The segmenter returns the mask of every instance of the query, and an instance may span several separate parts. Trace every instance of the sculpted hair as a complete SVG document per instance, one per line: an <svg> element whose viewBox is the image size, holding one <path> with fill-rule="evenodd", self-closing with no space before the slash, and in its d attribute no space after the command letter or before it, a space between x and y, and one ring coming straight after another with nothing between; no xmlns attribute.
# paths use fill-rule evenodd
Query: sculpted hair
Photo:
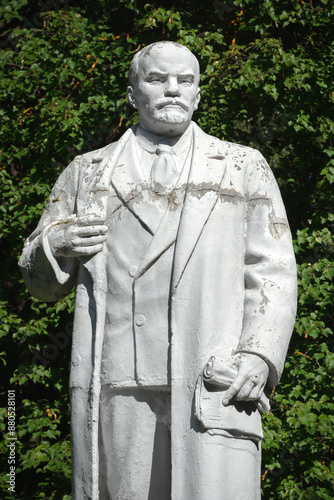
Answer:
<svg viewBox="0 0 334 500"><path fill-rule="evenodd" d="M156 42L149 45L145 47L135 54L131 62L129 69L129 79L130 85L135 86L138 81L138 69L142 59L147 56L148 56L152 49L153 49L164 44L171 44L182 50L186 51L196 62L196 66L198 74L198 81L199 79L200 70L198 61L194 54L186 47L176 42L166 41L159 41L161 42Z"/></svg>

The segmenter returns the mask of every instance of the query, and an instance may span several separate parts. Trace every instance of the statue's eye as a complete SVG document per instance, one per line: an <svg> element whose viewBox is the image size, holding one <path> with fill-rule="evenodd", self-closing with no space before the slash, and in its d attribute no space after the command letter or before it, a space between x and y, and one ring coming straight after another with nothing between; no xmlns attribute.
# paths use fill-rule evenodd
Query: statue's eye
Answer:
<svg viewBox="0 0 334 500"><path fill-rule="evenodd" d="M166 81L167 77L165 75L161 75L155 74L153 75L149 75L147 79L145 80L148 81L150 83L164 83Z"/></svg>
<svg viewBox="0 0 334 500"><path fill-rule="evenodd" d="M186 76L184 77L179 77L178 79L178 83L182 85L189 86L193 85L194 79L192 76Z"/></svg>

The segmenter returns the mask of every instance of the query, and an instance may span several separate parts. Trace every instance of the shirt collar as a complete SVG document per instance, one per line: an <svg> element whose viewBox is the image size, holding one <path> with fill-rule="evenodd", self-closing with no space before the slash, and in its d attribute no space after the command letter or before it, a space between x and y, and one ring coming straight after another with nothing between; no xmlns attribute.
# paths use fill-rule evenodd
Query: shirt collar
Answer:
<svg viewBox="0 0 334 500"><path fill-rule="evenodd" d="M192 133L192 122L191 122L184 133L180 137L176 138L164 138L148 131L144 129L138 124L136 131L136 136L137 142L140 147L151 153L155 153L158 145L162 144L166 145L171 146L176 155L181 155L189 146L191 141Z"/></svg>

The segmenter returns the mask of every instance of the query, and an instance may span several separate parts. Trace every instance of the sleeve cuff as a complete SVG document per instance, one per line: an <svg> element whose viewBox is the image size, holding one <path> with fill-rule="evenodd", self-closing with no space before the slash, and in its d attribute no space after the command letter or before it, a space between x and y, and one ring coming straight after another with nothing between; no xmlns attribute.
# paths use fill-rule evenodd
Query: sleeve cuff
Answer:
<svg viewBox="0 0 334 500"><path fill-rule="evenodd" d="M74 258L62 257L55 257L52 252L50 246L48 239L48 233L50 229L54 224L54 223L47 225L42 234L42 243L44 252L47 259L52 267L56 278L58 282L62 285L66 283L70 279L72 270L73 268ZM71 216L68 220L72 218Z"/></svg>

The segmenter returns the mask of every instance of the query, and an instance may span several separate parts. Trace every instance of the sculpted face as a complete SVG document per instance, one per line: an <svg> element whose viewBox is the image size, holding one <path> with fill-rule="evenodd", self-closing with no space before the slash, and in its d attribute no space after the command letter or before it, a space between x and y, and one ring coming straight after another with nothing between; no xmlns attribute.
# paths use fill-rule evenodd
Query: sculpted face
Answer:
<svg viewBox="0 0 334 500"><path fill-rule="evenodd" d="M200 98L198 63L194 55L185 48L172 43L156 43L138 58L136 80L128 89L128 100L139 112L140 123L143 128L158 135L173 137L180 135L186 130L191 120L193 113L197 108Z"/></svg>

